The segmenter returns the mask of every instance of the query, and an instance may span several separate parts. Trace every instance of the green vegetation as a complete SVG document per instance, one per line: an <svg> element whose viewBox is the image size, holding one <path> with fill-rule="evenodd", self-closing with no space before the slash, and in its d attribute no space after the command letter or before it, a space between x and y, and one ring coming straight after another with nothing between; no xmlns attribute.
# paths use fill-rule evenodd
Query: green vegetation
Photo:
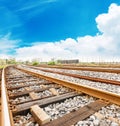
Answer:
<svg viewBox="0 0 120 126"><path fill-rule="evenodd" d="M33 66L39 65L39 63L35 61L35 62L32 63Z"/></svg>
<svg viewBox="0 0 120 126"><path fill-rule="evenodd" d="M6 63L9 64L17 64L17 62L15 58L12 58L8 59L10 60L6 59Z"/></svg>
<svg viewBox="0 0 120 126"><path fill-rule="evenodd" d="M17 64L17 62L15 58L11 58L7 59L0 59L0 66L3 66L7 64L9 65L10 64Z"/></svg>
<svg viewBox="0 0 120 126"><path fill-rule="evenodd" d="M86 66L90 67L88 66L95 67L99 67L97 66L106 67L120 67L120 62L84 62L80 61L79 63L75 64L67 64L69 63L64 64L59 62L59 60L55 60L54 58L50 58L52 59L48 62L39 61L41 60L39 59L35 58L37 59L32 59L32 61L28 60L24 61L20 60L19 61L12 57L11 57L7 59L4 59L0 58L0 68L2 68L9 65L19 64L34 65L32 66L43 65L58 65L62 67L63 66L67 66L67 65L71 66L69 65L73 66L77 66L86 67L84 66L88 67Z"/></svg>
<svg viewBox="0 0 120 126"><path fill-rule="evenodd" d="M49 60L48 65L55 65L56 64L55 61L50 61Z"/></svg>
<svg viewBox="0 0 120 126"><path fill-rule="evenodd" d="M1 66L0 64L0 69L4 67L5 66Z"/></svg>
<svg viewBox="0 0 120 126"><path fill-rule="evenodd" d="M7 67L7 63L6 65L0 65L0 69L5 68L3 67Z"/></svg>
<svg viewBox="0 0 120 126"><path fill-rule="evenodd" d="M51 65L56 65L57 62L56 62L54 58L50 58L52 59L46 64Z"/></svg>

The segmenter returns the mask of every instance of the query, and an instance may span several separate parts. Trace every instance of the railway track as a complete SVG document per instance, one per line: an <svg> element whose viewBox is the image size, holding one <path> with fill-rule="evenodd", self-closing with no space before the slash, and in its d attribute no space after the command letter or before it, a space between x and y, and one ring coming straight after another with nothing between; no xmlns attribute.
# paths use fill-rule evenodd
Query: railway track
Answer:
<svg viewBox="0 0 120 126"><path fill-rule="evenodd" d="M1 83L2 73L2 69L0 69L0 123L1 121ZM1 122L0 124L1 126Z"/></svg>
<svg viewBox="0 0 120 126"><path fill-rule="evenodd" d="M97 67L82 67L78 66L80 67L76 66L60 66L62 65L56 66L58 65L54 66L47 65L43 65L39 67L50 68L57 68L64 69L73 70L77 70L90 71L102 72L115 73L120 73L120 68L118 67L116 68L112 67L114 68L109 67L111 68L105 68L101 67L103 68Z"/></svg>
<svg viewBox="0 0 120 126"><path fill-rule="evenodd" d="M107 83L115 85L120 85L120 80L119 82L120 78L120 74L112 74L112 75L109 73L110 74L103 72L105 73L97 72L98 73L94 72L95 73L91 72L92 73L88 72L86 74L86 72L84 73L83 71L79 71L73 70L75 71L69 70L58 69L50 68L44 68L40 67L28 66L31 68L39 70L46 72L54 73L64 75L73 77L77 78L84 79L97 82ZM112 78L109 79L108 76L113 76L112 77ZM107 74L107 77L105 77L105 74ZM114 75L116 77L113 77ZM103 74L102 76L100 75ZM96 75L97 74L99 75Z"/></svg>
<svg viewBox="0 0 120 126"><path fill-rule="evenodd" d="M83 67L88 68L86 67L91 68L105 68L110 69L108 68L112 69L117 68L115 69L120 69L120 64L108 64L110 65L106 64L107 65L103 64L105 65L99 64L94 65L86 64L82 65L84 64L61 64L59 65L55 65L53 66L62 67L60 66L69 67ZM42 66L47 67L51 65L49 65L41 64L37 66L40 67L44 67Z"/></svg>
<svg viewBox="0 0 120 126"><path fill-rule="evenodd" d="M112 81L99 78L92 78L85 76L84 80L83 77L81 80L81 76L66 73L62 72L51 71L47 70L42 70L42 71L38 69L37 69L34 67L25 66L25 68L29 69L27 70L33 70L31 71L38 72L40 74L46 75L52 77L53 77L64 80L74 83L77 83L78 85L85 86L89 88L95 88L95 89L104 91L112 93L119 95L120 95L120 90L119 81Z"/></svg>
<svg viewBox="0 0 120 126"><path fill-rule="evenodd" d="M110 93L108 93L94 89L79 85L55 78L49 77L27 69L19 67L18 68L12 67L7 67L5 70L4 76L2 76L2 82L5 82L4 85L6 88L6 90L8 109L10 120L10 125L13 126L40 126L38 125L45 126L72 126L70 125L78 126L82 126L82 121L84 125L86 123L82 120L84 120L94 125L102 123L100 121L100 117L106 122L106 126L110 124L116 124L120 125L119 118L119 111L115 117L113 115L120 109L119 104L120 106L120 96ZM112 116L112 114L108 117L109 113L105 118L105 114L103 114L104 110L108 110L109 106L113 105L114 111ZM111 120L107 123L106 119ZM91 119L91 121L87 120ZM9 125L5 125L3 126L7 126ZM92 119L95 118L97 119ZM99 118L99 123L98 121Z"/></svg>

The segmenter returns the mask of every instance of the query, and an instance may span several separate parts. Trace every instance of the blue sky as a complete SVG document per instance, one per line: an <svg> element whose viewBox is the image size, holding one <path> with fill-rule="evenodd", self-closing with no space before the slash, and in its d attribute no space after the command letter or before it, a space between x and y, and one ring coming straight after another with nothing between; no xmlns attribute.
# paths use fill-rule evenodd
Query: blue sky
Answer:
<svg viewBox="0 0 120 126"><path fill-rule="evenodd" d="M48 59L53 57L56 58L66 58L59 55L66 55L65 56L69 55L74 54L74 55L68 58L79 58L84 56L88 57L92 55L88 55L90 51L86 50L88 54L81 52L76 51L76 48L69 48L72 41L74 41L73 47L75 43L79 44L79 40L83 39L87 36L94 38L99 34L98 37L102 37L108 33L103 27L101 29L101 24L103 25L100 18L100 20L96 20L99 15L105 14L109 14L109 8L112 3L116 3L117 8L120 4L120 0L101 0L99 1L95 0L89 1L91 0L35 0L37 1L31 0L11 0L0 0L0 43L2 47L0 48L1 56L7 56L24 57L22 53L26 50L30 50L35 47L39 46L38 50L38 54L42 53L36 57L31 51L31 58L38 58L43 59L44 55ZM114 56L119 57L119 53L115 51L117 49L112 50L108 50L100 45L97 49L96 53L98 53L97 57L108 56ZM57 48L58 53L54 55L55 52L50 52L49 49L52 51L54 46ZM86 40L84 47L90 44ZM94 39L93 42L93 46L89 49L94 50ZM64 47L60 44L64 42L66 46ZM120 43L116 42L118 44L112 46L116 46L120 45ZM30 59L30 56L26 55L26 58ZM107 41L108 41L110 37L106 36ZM111 41L114 37L109 40L110 43ZM48 54L52 54L49 57ZM117 17L120 15L118 13ZM63 54L61 52L61 51L65 53ZM112 27L112 24L109 25ZM47 49L44 47L48 47ZM92 45L92 41L91 44Z"/></svg>

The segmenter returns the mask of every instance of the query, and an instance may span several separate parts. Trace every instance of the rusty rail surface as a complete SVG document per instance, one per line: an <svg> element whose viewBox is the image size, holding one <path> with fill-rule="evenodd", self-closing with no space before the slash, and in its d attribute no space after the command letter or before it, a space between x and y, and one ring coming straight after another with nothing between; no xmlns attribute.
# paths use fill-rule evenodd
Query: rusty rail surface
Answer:
<svg viewBox="0 0 120 126"><path fill-rule="evenodd" d="M43 70L42 68L36 67L32 67L30 68L38 69L45 72L55 73L59 74L73 77L77 78L84 79L92 81L106 83L116 85L120 85L120 81L112 80L100 78L92 77L88 76L84 76L76 74L72 74L64 72L60 72L52 70Z"/></svg>
<svg viewBox="0 0 120 126"><path fill-rule="evenodd" d="M4 69L3 68L2 75L2 88L1 86L2 94L1 100L2 102L2 118L1 123L2 121L2 126L11 126L11 122L10 124L11 120L10 117L10 113L9 108L7 95L5 85L5 79L4 75L5 77L4 73Z"/></svg>
<svg viewBox="0 0 120 126"><path fill-rule="evenodd" d="M108 105L110 102L113 103L120 105L120 96L93 88L91 88L87 86L82 86L78 84L62 80L47 76L34 72L30 70L24 69L19 67L15 67L15 68L20 70L33 76L47 80L49 81L46 83L54 83L73 89L72 92L67 92L66 94L62 94L54 97L50 97L45 99L35 99L28 102L17 104L15 106L7 99L10 98L10 95L7 96L7 90L12 90L14 89L13 85L12 88L8 87L6 87L10 84L6 85L5 86L5 82L8 83L6 82L10 80L5 80L5 73L3 69L2 76L2 111L2 126L14 126L13 117L18 114L22 112L29 111L31 107L32 106L37 105L41 107L48 104L53 103L56 101L60 101L67 98L76 96L84 93L98 98L100 99L83 107L79 109L77 110L79 111L73 111L68 114L67 114L59 119L51 121L48 123L41 126L62 126L60 125L66 126L70 126L72 123L73 125L76 123L80 120L83 120L93 114L97 111L102 107ZM32 119L36 122L35 116L33 115ZM30 93L31 91L26 92L24 93ZM8 100L9 102L11 104L8 104ZM23 126L25 125L24 123ZM16 93L15 95L17 95ZM4 99L4 103L3 101ZM5 103L6 105L4 105ZM6 108L4 107L6 106ZM6 96L3 96L4 95ZM38 121L37 122L38 124Z"/></svg>
<svg viewBox="0 0 120 126"><path fill-rule="evenodd" d="M103 68L101 67L106 68L120 68L120 64L112 64L100 65L102 64L93 65L87 64L89 65L85 64L84 65L80 64L62 64L60 65L50 65L53 66L61 66L74 67L88 67L99 68ZM51 66L46 64L45 64L36 65L39 67L46 66L44 67L49 66Z"/></svg>
<svg viewBox="0 0 120 126"><path fill-rule="evenodd" d="M50 68L58 68L63 69L76 70L90 71L103 72L114 73L118 73L116 74L120 73L120 68L119 70L117 69L111 69L107 68L109 69L100 68L86 67L81 67L67 66L43 66L41 67Z"/></svg>
<svg viewBox="0 0 120 126"><path fill-rule="evenodd" d="M1 112L1 85L2 73L2 69L0 69L0 126L1 126L1 121L2 117Z"/></svg>
<svg viewBox="0 0 120 126"><path fill-rule="evenodd" d="M120 105L120 95L115 95L117 94L107 92L93 88L86 86L79 85L79 84L66 81L62 80L47 76L37 73L36 73L32 71L24 69L26 68L21 68L15 67L18 69L25 72L41 78L43 78L50 81L54 82L58 84L60 84L66 87L73 89L77 91L82 92L95 97L106 100L112 103L114 103Z"/></svg>

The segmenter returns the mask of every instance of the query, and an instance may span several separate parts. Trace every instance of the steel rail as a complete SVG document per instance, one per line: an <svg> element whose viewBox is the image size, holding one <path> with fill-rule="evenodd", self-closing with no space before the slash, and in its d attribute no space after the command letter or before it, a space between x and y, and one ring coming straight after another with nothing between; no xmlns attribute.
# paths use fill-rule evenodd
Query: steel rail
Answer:
<svg viewBox="0 0 120 126"><path fill-rule="evenodd" d="M51 77L43 75L39 73L36 73L32 71L28 70L24 68L16 67L18 69L25 72L41 78L48 80L52 82L54 82L61 85L68 87L75 90L79 92L82 92L87 94L98 98L103 99L112 103L114 103L118 105L120 105L120 95L115 94L113 93L107 92L100 90L97 89L92 87L80 85L76 83L71 83L73 82L66 81L59 79L58 79Z"/></svg>
<svg viewBox="0 0 120 126"><path fill-rule="evenodd" d="M2 95L1 99L2 103L2 107L1 105L2 109L2 126L11 126L11 125L10 121L11 123L10 118L10 114L8 104L7 97L6 93L7 95L5 85L5 81L4 68L2 71L2 84L1 89L2 93L1 91Z"/></svg>
<svg viewBox="0 0 120 126"><path fill-rule="evenodd" d="M113 64L99 65L101 64L95 65L85 65L73 64L75 65L71 64L62 64L58 65L50 65L53 66L59 66L72 67L82 67L95 68L120 68L120 63L119 65ZM51 66L46 64L41 64L37 66L39 67L46 66Z"/></svg>
<svg viewBox="0 0 120 126"><path fill-rule="evenodd" d="M68 73L64 72L54 71L55 70L51 71L53 70L47 70L43 68L42 70L42 68L34 67L31 66L29 67L35 69L40 70L46 72L54 73L64 75L73 77L87 80L98 82L111 84L116 85L120 85L120 81L113 80L101 78L93 77L89 76L85 76L81 75Z"/></svg>
<svg viewBox="0 0 120 126"><path fill-rule="evenodd" d="M80 67L66 66L43 66L41 67L49 68L53 68L62 69L75 70L89 71L103 72L112 73L118 73L116 74L120 73L120 68L119 70L117 69L111 69L107 68L109 69L100 68L86 67Z"/></svg>

